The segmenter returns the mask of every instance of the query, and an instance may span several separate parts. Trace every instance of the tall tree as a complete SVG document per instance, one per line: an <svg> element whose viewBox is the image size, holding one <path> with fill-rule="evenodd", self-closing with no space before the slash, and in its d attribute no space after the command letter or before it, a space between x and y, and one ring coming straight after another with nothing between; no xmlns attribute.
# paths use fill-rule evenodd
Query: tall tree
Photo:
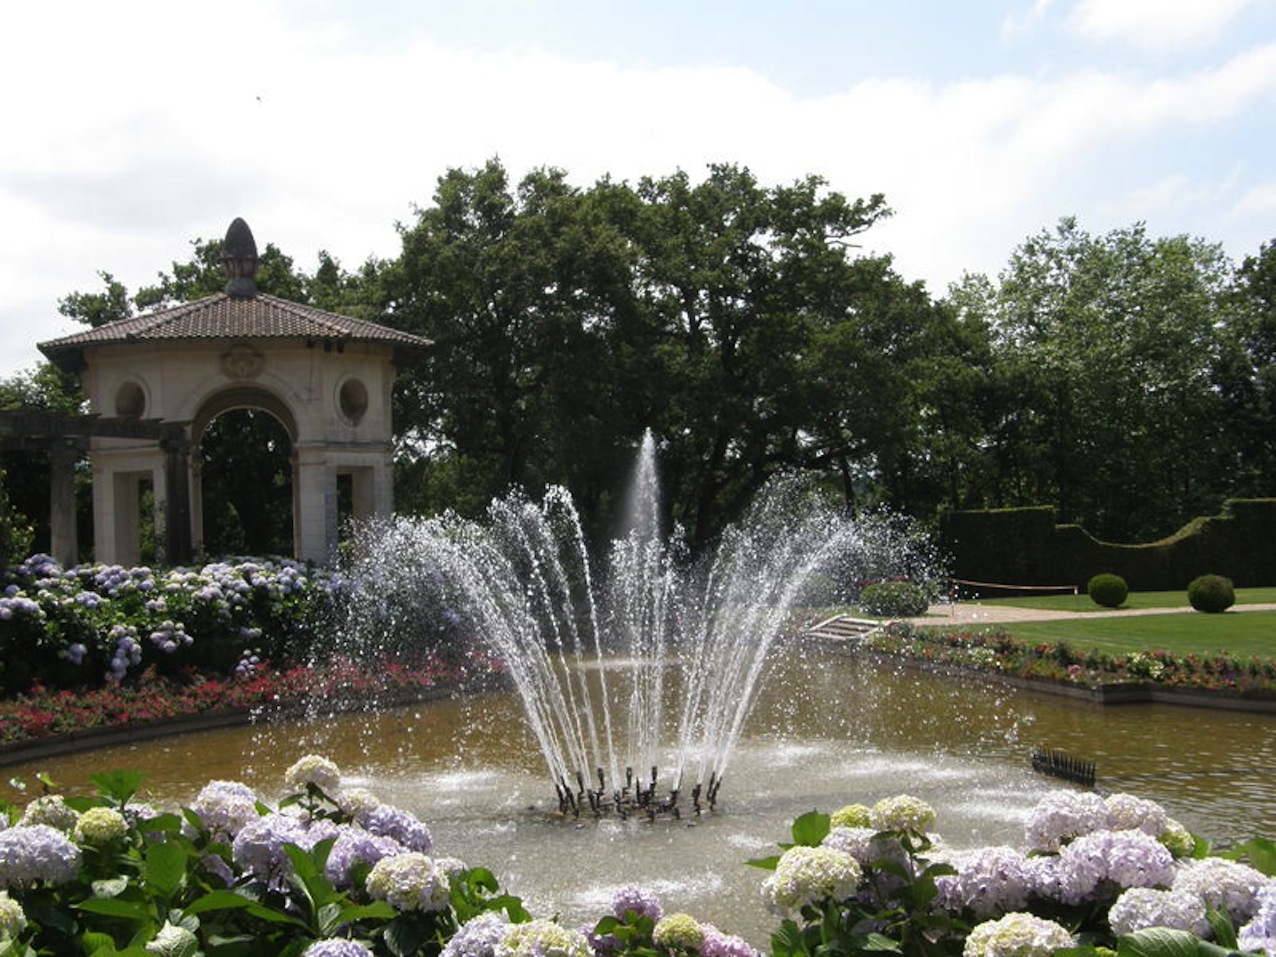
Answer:
<svg viewBox="0 0 1276 957"><path fill-rule="evenodd" d="M1151 238L1142 224L1094 238L1069 219L1063 219L1056 228L1030 238L1016 250L997 284L983 283L984 301L977 302L978 283L967 287L964 304L988 318L995 336L1000 384L1006 398L991 433L1001 445L1005 488L1033 503L1056 502L1066 519L1079 521L1096 534L1117 541L1147 540L1173 531L1183 520L1217 506L1221 405L1211 377L1222 347L1216 321L1230 273L1219 247L1186 237Z"/></svg>
<svg viewBox="0 0 1276 957"><path fill-rule="evenodd" d="M693 184L685 172L641 181L636 191L646 206L633 234L642 254L636 286L663 333L665 361L676 384L659 423L667 442L668 479L678 515L696 543L705 543L739 512L773 474L800 462L811 423L813 393L803 372L822 326L853 311L847 292L853 270L847 251L852 239L889 213L882 196L850 201L814 176L786 186L764 187L745 168L714 164L703 182Z"/></svg>
<svg viewBox="0 0 1276 957"><path fill-rule="evenodd" d="M405 445L420 452L412 469L422 493L416 506L426 508L449 504L465 512L476 512L494 495L518 485L535 490L551 483L567 484L589 505L598 505L606 491L617 450L633 439L623 424L625 397L616 390L613 334L634 319L633 297L629 287L631 248L609 220L626 205L625 190L612 188L594 195L570 186L562 170L534 170L513 188L502 165L494 159L475 171L451 170L440 179L433 206L418 210L416 222L402 231L403 254L386 276L390 321L435 341L420 367L408 370L396 398L396 422L408 432Z"/></svg>

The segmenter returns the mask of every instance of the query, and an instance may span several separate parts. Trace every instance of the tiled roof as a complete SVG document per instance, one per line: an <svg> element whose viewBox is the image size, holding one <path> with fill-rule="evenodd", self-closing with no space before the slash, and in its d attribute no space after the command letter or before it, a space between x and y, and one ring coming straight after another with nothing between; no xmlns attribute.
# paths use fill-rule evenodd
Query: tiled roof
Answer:
<svg viewBox="0 0 1276 957"><path fill-rule="evenodd" d="M121 320L38 344L38 348L58 365L77 365L84 347L154 341L183 341L242 339L295 339L325 342L361 342L384 343L397 349L415 350L429 346L429 340L378 324L317 309L260 293L250 298L233 298L223 293L171 308Z"/></svg>

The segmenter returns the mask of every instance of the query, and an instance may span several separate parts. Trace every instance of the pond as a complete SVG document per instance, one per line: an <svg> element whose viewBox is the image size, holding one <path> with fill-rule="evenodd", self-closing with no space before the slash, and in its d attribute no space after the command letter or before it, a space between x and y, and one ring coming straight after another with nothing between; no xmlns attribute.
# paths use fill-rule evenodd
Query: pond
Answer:
<svg viewBox="0 0 1276 957"><path fill-rule="evenodd" d="M945 677L815 649L784 654L773 667L726 773L716 813L674 821L563 820L540 753L512 693L487 692L377 713L324 715L300 722L245 727L174 737L9 766L2 777L31 780L41 771L67 787L83 785L90 774L115 769L145 770L148 797L187 802L209 779L239 779L274 800L285 768L306 752L322 753L339 763L349 780L419 814L433 830L438 852L488 867L537 914L582 921L601 915L615 887L637 882L659 892L667 910L684 910L762 945L775 920L761 911L757 888L764 874L742 862L772 853L795 817L811 809L827 810L907 792L929 801L939 812L935 829L950 845L967 846L1000 843L1022 846L1022 820L1044 793L1063 784L1032 772L1029 758L1034 747L1059 749L1097 764L1100 791L1127 791L1159 802L1191 830L1217 842L1276 833L1276 716L1149 705L1100 706L965 678ZM23 796L7 783L0 795L14 801Z"/></svg>

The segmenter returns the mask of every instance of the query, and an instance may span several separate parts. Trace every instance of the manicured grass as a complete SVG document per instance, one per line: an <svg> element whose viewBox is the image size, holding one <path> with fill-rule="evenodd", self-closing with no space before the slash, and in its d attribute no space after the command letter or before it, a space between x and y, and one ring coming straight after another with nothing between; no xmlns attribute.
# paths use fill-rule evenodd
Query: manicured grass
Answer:
<svg viewBox="0 0 1276 957"><path fill-rule="evenodd" d="M1224 653L1245 658L1253 656L1276 657L1276 611L1250 611L1242 613L1205 614L1196 612L1122 617L1089 616L1082 618L1052 622L1016 622L1005 625L1006 630L1016 638L1034 642L1066 642L1079 650L1095 649L1116 654L1158 650L1206 656Z"/></svg>
<svg viewBox="0 0 1276 957"><path fill-rule="evenodd" d="M1012 598L979 599L982 604L1064 611L1075 613L1104 613L1112 610L1095 604L1086 594L1074 595L1058 595ZM1186 590L1165 592L1130 592L1121 609L1184 608L1188 606ZM1276 603L1276 587L1236 589L1236 606L1248 604Z"/></svg>

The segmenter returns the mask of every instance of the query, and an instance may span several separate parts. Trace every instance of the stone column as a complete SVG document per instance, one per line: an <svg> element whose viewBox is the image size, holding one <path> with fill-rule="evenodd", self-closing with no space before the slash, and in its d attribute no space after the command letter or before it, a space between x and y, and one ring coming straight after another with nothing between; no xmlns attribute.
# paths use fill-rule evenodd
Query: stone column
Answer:
<svg viewBox="0 0 1276 957"><path fill-rule="evenodd" d="M75 497L75 467L80 457L81 451L75 442L53 440L49 450L51 476L50 481L50 546L52 555L66 568L79 562Z"/></svg>

